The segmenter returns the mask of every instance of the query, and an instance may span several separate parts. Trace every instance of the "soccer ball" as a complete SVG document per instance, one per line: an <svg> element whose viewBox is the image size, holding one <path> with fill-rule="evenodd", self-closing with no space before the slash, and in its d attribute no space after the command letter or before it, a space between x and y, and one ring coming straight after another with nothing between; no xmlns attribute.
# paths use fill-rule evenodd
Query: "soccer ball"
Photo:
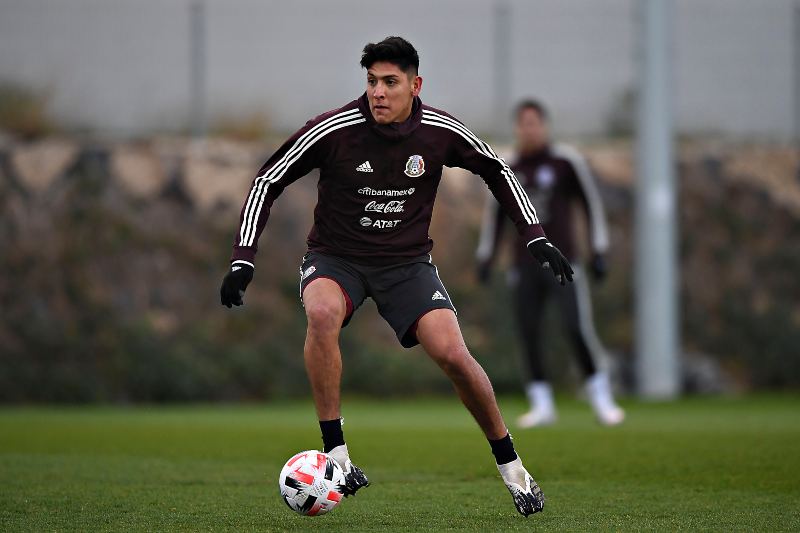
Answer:
<svg viewBox="0 0 800 533"><path fill-rule="evenodd" d="M345 477L342 468L327 454L314 450L309 450L298 453L288 460L280 473L279 486L281 496L290 509L302 515L316 516L324 514L335 508L341 501L345 484Z"/></svg>

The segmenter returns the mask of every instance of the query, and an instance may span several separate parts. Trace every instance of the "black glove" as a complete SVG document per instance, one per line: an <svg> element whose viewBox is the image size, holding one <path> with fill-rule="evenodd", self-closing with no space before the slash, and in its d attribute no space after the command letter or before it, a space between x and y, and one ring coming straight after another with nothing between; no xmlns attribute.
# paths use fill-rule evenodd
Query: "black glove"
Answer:
<svg viewBox="0 0 800 533"><path fill-rule="evenodd" d="M605 279L607 275L608 270L604 254L597 253L593 255L590 266L593 277L596 281L601 281Z"/></svg>
<svg viewBox="0 0 800 533"><path fill-rule="evenodd" d="M562 285L567 281L573 282L573 271L568 261L559 250L550 243L546 238L542 237L533 241L528 244L528 249L533 256L541 265L545 269L550 268L558 282Z"/></svg>
<svg viewBox="0 0 800 533"><path fill-rule="evenodd" d="M254 267L249 263L242 261L234 261L231 265L230 271L226 275L223 280L220 290L221 304L230 308L234 305L238 306L243 305L243 296L246 289L253 277Z"/></svg>
<svg viewBox="0 0 800 533"><path fill-rule="evenodd" d="M483 260L478 263L476 271L476 275L478 280L481 285L487 285L491 278L491 271L492 269L490 261L486 260Z"/></svg>

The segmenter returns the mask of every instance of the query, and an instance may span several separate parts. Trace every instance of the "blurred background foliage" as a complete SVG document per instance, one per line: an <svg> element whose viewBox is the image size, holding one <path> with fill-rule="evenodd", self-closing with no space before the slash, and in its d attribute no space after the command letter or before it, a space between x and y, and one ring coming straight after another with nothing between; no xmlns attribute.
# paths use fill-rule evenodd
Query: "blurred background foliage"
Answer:
<svg viewBox="0 0 800 533"><path fill-rule="evenodd" d="M255 279L247 292L245 308L229 310L218 305L218 287L226 268L239 209L255 170L276 145L247 125L245 134L202 141L156 137L137 141L97 143L72 138L28 135L50 133L49 126L14 128L6 120L0 156L0 400L17 402L166 401L264 399L308 394L302 358L305 322L298 296L298 272L316 196L315 174L292 185L277 202L260 244ZM783 145L751 145L685 140L679 150L682 320L685 388L699 392L800 386L800 285L800 182L788 178L798 166L797 153ZM519 350L508 290L500 270L488 288L476 284L473 259L485 189L481 179L454 169L443 179L431 232L436 245L432 254L457 308L467 341L500 392L517 392L520 385ZM611 225L612 250L609 279L595 286L594 299L598 331L612 355L612 368L622 386L630 386L632 373L632 166L629 140L583 145L598 174ZM369 300L342 334L345 392L377 395L450 392L450 384L419 348L403 351ZM549 317L549 360L560 383L577 383L558 319Z"/></svg>

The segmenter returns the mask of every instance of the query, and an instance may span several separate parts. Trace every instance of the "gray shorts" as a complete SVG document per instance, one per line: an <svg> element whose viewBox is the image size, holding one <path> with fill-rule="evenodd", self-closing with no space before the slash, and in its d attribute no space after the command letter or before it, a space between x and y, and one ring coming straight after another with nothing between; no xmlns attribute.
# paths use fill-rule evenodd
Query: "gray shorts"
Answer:
<svg viewBox="0 0 800 533"><path fill-rule="evenodd" d="M346 301L347 311L342 327L348 324L355 310L369 297L374 300L381 315L394 330L402 346L409 348L417 345L416 328L418 320L429 311L436 309L448 309L456 311L433 263L430 255L421 256L397 264L386 266L370 266L357 264L342 258L316 252L308 252L303 259L300 271L301 278L300 287L301 302L304 290L311 281L320 278L329 278L340 286Z"/></svg>

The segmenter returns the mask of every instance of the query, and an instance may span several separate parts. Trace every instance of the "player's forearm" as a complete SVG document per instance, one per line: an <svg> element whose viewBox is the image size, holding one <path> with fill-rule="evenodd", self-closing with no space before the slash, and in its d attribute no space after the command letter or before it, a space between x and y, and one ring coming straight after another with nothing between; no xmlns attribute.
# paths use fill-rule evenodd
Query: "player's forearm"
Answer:
<svg viewBox="0 0 800 533"><path fill-rule="evenodd" d="M269 217L271 206L275 196L273 191L264 190L260 182L256 180L241 210L239 227L235 237L231 261L242 260L253 263L258 249L257 243Z"/></svg>
<svg viewBox="0 0 800 533"><path fill-rule="evenodd" d="M526 193L519 184L513 174L509 176L504 174L502 178L490 185L490 190L499 203L501 209L513 222L519 235L526 243L537 238L544 237L545 233L538 221L535 210Z"/></svg>

